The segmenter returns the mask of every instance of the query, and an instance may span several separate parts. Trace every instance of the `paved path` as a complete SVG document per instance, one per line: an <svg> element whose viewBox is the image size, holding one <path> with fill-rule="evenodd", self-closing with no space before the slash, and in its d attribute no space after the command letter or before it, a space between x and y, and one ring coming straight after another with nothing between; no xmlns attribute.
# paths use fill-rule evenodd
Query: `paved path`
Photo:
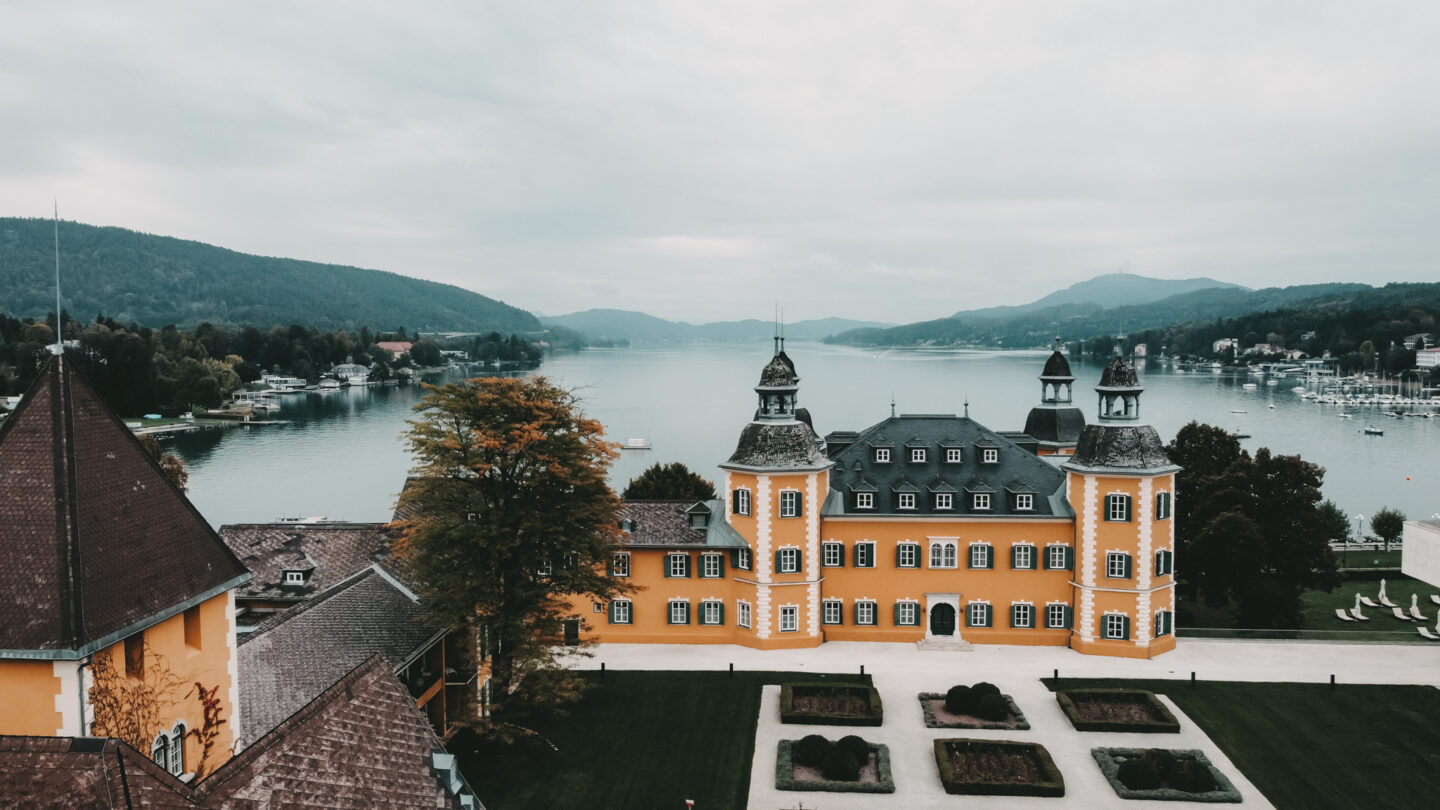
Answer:
<svg viewBox="0 0 1440 810"><path fill-rule="evenodd" d="M1086 656L1065 648L978 645L969 652L919 651L914 645L834 642L809 650L759 651L733 645L604 645L594 648L595 657L577 662L576 667L639 670L724 670L730 663L743 670L858 672L863 665L886 704L883 726L858 730L863 737L890 746L895 795L794 792L774 790L775 748L779 740L817 732L835 739L852 731L841 727L783 726L779 723L778 686L764 687L748 798L751 810L781 810L803 806L809 810L859 810L863 808L1050 807L1175 810L1175 802L1121 801L1103 778L1088 751L1093 746L1199 748L1238 786L1247 808L1272 807L1218 748L1167 698L1161 697L1182 723L1180 735L1076 733L1040 680L1058 669L1062 677L1189 678L1191 671L1208 680L1326 682L1333 672L1340 683L1440 684L1440 646L1182 640L1176 650L1151 661ZM947 796L938 780L931 741L951 736L1027 740L1044 743L1066 779L1065 799ZM917 696L920 691L942 692L951 685L985 680L997 684L1016 701L1033 727L1028 731L926 729Z"/></svg>

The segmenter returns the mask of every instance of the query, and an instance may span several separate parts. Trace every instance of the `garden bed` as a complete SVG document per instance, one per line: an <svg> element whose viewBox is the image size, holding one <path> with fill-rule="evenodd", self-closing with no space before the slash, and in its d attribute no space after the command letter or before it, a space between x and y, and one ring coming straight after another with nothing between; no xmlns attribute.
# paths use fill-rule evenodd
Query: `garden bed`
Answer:
<svg viewBox="0 0 1440 810"><path fill-rule="evenodd" d="M935 740L934 751L941 780L947 794L1058 797L1065 795L1064 779L1045 748L1039 744L1005 741L954 738Z"/></svg>
<svg viewBox="0 0 1440 810"><path fill-rule="evenodd" d="M918 694L924 717L926 727L933 728L980 729L1001 730L1029 730L1030 725L1017 705L1009 695L1000 695L1009 705L1010 715L1006 720L1000 721L987 720L971 714L957 714L949 712L945 707L946 697L943 693L926 693Z"/></svg>
<svg viewBox="0 0 1440 810"><path fill-rule="evenodd" d="M826 778L818 767L795 763L792 758L796 740L781 740L777 747L775 786L777 790L798 791L875 793L887 794L895 792L888 747L880 744L870 744L871 751L868 761L860 766L859 779L854 781L831 780Z"/></svg>
<svg viewBox="0 0 1440 810"><path fill-rule="evenodd" d="M1196 792L1175 787L1171 782L1179 779L1164 773L1157 774L1160 786L1148 789L1134 789L1127 786L1122 779L1122 766L1129 760L1147 755L1147 749L1129 748L1094 748L1091 752L1106 778L1119 796L1125 799L1204 802L1209 803L1238 803L1242 801L1240 793L1222 772L1217 769L1200 750L1170 750L1161 752L1177 763L1193 768L1198 767L1209 773L1213 783L1213 789Z"/></svg>
<svg viewBox="0 0 1440 810"><path fill-rule="evenodd" d="M795 683L782 685L780 699L781 722L785 724L880 726L883 721L883 705L878 693L873 687L827 683Z"/></svg>
<svg viewBox="0 0 1440 810"><path fill-rule="evenodd" d="M1056 692L1061 709L1077 731L1162 733L1179 733L1179 722L1151 691L1116 689L1073 689Z"/></svg>

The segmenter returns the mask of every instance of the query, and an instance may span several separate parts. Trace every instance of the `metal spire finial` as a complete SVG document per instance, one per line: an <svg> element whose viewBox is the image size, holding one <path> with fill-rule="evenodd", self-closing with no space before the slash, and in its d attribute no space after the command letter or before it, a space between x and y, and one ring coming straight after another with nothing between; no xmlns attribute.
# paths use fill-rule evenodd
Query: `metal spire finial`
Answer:
<svg viewBox="0 0 1440 810"><path fill-rule="evenodd" d="M58 240L58 199L54 199L54 239L55 261L56 323L56 342L52 348L52 353L57 356L63 354L63 320L61 304L60 279L60 258Z"/></svg>

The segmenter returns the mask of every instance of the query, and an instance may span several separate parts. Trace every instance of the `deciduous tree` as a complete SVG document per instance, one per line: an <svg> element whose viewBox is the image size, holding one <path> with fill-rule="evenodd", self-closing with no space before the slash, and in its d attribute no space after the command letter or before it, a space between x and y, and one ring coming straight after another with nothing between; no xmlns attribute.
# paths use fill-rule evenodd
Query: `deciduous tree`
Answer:
<svg viewBox="0 0 1440 810"><path fill-rule="evenodd" d="M1390 544L1401 536L1405 519L1405 515L1401 512L1387 506L1382 508L1373 515L1370 520L1371 526L1375 533L1382 538L1385 544L1385 550L1388 551Z"/></svg>
<svg viewBox="0 0 1440 810"><path fill-rule="evenodd" d="M657 462L628 483L622 495L626 500L684 500L697 501L714 499L716 495L713 484L690 470L681 462L662 464Z"/></svg>

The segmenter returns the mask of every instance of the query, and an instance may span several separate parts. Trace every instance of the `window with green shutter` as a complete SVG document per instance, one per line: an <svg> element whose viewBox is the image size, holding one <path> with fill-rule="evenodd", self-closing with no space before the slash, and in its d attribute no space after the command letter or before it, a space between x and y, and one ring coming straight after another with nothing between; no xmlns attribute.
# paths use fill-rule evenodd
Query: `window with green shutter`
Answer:
<svg viewBox="0 0 1440 810"><path fill-rule="evenodd" d="M1168 550L1161 550L1156 552L1155 573L1157 576L1162 575L1168 575L1173 573L1173 553Z"/></svg>
<svg viewBox="0 0 1440 810"><path fill-rule="evenodd" d="M1156 495L1156 519L1161 520L1168 519L1171 515L1171 494L1168 492L1161 492Z"/></svg>
<svg viewBox="0 0 1440 810"><path fill-rule="evenodd" d="M690 577L690 558L688 554L678 553L666 555L666 578L686 578Z"/></svg>
<svg viewBox="0 0 1440 810"><path fill-rule="evenodd" d="M1131 518L1131 499L1128 495L1120 494L1111 494L1106 496L1105 507L1105 520L1111 522L1129 522Z"/></svg>
<svg viewBox="0 0 1440 810"><path fill-rule="evenodd" d="M688 602L676 600L668 602L667 619L667 623L673 625L689 625L689 606Z"/></svg>
<svg viewBox="0 0 1440 810"><path fill-rule="evenodd" d="M856 543L854 554L854 567L871 568L875 567L875 555L874 544L869 542Z"/></svg>
<svg viewBox="0 0 1440 810"><path fill-rule="evenodd" d="M632 604L630 600L611 600L609 607L609 622L612 624L632 624Z"/></svg>
<svg viewBox="0 0 1440 810"><path fill-rule="evenodd" d="M1172 632L1172 621L1170 612L1161 610L1155 614L1155 637L1157 638L1168 635Z"/></svg>

